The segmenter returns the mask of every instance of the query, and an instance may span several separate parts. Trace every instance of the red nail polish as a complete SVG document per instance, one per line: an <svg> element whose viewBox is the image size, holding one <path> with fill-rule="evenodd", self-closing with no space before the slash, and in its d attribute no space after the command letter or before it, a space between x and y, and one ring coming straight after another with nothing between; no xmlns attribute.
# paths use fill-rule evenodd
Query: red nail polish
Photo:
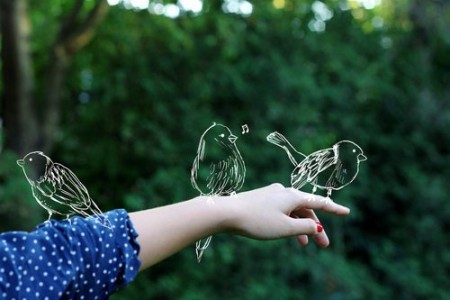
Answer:
<svg viewBox="0 0 450 300"><path fill-rule="evenodd" d="M323 231L323 227L318 221L317 223L317 230L319 233Z"/></svg>

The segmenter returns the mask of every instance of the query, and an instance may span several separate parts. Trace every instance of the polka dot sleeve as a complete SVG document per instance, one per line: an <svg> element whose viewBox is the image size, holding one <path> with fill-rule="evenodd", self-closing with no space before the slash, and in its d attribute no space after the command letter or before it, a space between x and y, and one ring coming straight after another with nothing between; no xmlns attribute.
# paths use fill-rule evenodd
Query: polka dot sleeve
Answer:
<svg viewBox="0 0 450 300"><path fill-rule="evenodd" d="M137 234L125 210L120 209L111 211L105 214L111 224L110 228L103 226L94 218L73 217L69 220L61 221L52 220L39 225L34 232L11 232L0 234L0 299L108 299L110 295L120 287L127 284L133 280L137 274L141 263L138 259L139 247L137 240Z"/></svg>

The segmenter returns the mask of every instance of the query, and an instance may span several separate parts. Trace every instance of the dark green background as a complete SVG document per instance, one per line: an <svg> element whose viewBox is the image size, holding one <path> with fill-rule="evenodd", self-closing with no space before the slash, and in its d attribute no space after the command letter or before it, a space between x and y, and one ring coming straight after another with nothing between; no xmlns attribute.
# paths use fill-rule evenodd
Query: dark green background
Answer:
<svg viewBox="0 0 450 300"><path fill-rule="evenodd" d="M450 138L450 11L443 1L386 1L371 11L355 4L352 9L342 9L342 1L325 1L333 15L322 32L311 31L307 24L316 17L311 8L313 1L287 1L284 9L275 9L271 1L254 1L252 15L245 16L223 12L215 1L208 1L199 15L185 14L175 19L117 6L111 7L92 42L73 58L64 91L62 120L51 157L74 171L89 190L92 197L103 210L122 208L132 211L181 201L198 195L190 183L190 171L201 133L215 121L227 125L239 138L237 143L248 168L243 191L276 182L289 185L291 165L283 150L266 142L265 137L274 130L284 133L301 152L308 153L330 146L342 139L352 139L364 149L369 161L361 164L360 175L349 187L333 193L334 200L350 207L353 213L345 219L318 213L332 243L327 250L312 244L302 248L292 239L263 242L232 236L218 235L206 252L202 263L198 264L192 247L141 273L131 285L119 291L113 299L443 299L449 294L450 256L449 222ZM30 229L48 216L31 197L31 191L15 161L18 155L4 148L0 158L0 227L4 230ZM51 4L29 1L33 34L32 47L37 86L46 62L45 50L54 27L65 8L62 1ZM247 124L251 132L241 135L242 124ZM419 18L411 11L417 4L421 8ZM376 27L374 21L381 19L384 25Z"/></svg>

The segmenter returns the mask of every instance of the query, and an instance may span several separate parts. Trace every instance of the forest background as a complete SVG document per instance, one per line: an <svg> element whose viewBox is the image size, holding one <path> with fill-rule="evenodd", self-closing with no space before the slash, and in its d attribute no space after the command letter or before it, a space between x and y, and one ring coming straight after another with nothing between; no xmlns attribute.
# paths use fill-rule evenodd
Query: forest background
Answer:
<svg viewBox="0 0 450 300"><path fill-rule="evenodd" d="M135 281L118 292L112 299L441 299L449 295L450 253L450 206L448 182L450 178L450 1L388 0L343 0L323 1L297 0L249 1L243 0L205 1L94 0L52 1L0 0L1 52L0 75L2 151L0 155L0 230L29 230L46 219L46 213L34 200L29 186L15 160L34 150L43 150L56 161L70 167L87 187L92 197L104 211L122 207L132 211L178 202L198 195L190 182L190 171L201 133L214 122L225 124L239 137L237 143L248 168L243 191L276 182L289 186L292 167L284 151L264 141L267 134L276 130L285 134L301 152L310 153L344 139L355 140L364 150L369 160L361 164L360 175L349 187L333 194L334 200L352 208L351 216L343 219L320 214L331 241L330 248L320 249L314 244L299 248L294 239L261 242L239 237L220 235L215 238L202 263L198 264L192 247L141 273ZM242 133L242 125L248 125L249 133Z"/></svg>

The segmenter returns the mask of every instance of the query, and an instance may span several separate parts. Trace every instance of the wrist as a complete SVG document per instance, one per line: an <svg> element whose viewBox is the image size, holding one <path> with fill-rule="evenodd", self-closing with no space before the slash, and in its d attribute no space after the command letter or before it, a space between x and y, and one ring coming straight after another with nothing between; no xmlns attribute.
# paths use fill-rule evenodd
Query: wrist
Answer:
<svg viewBox="0 0 450 300"><path fill-rule="evenodd" d="M213 223L211 227L211 234L215 234L229 232L234 232L238 231L238 205L236 205L236 200L237 194L232 196L199 196L197 200L204 204L203 205L207 211L208 215L213 216Z"/></svg>

